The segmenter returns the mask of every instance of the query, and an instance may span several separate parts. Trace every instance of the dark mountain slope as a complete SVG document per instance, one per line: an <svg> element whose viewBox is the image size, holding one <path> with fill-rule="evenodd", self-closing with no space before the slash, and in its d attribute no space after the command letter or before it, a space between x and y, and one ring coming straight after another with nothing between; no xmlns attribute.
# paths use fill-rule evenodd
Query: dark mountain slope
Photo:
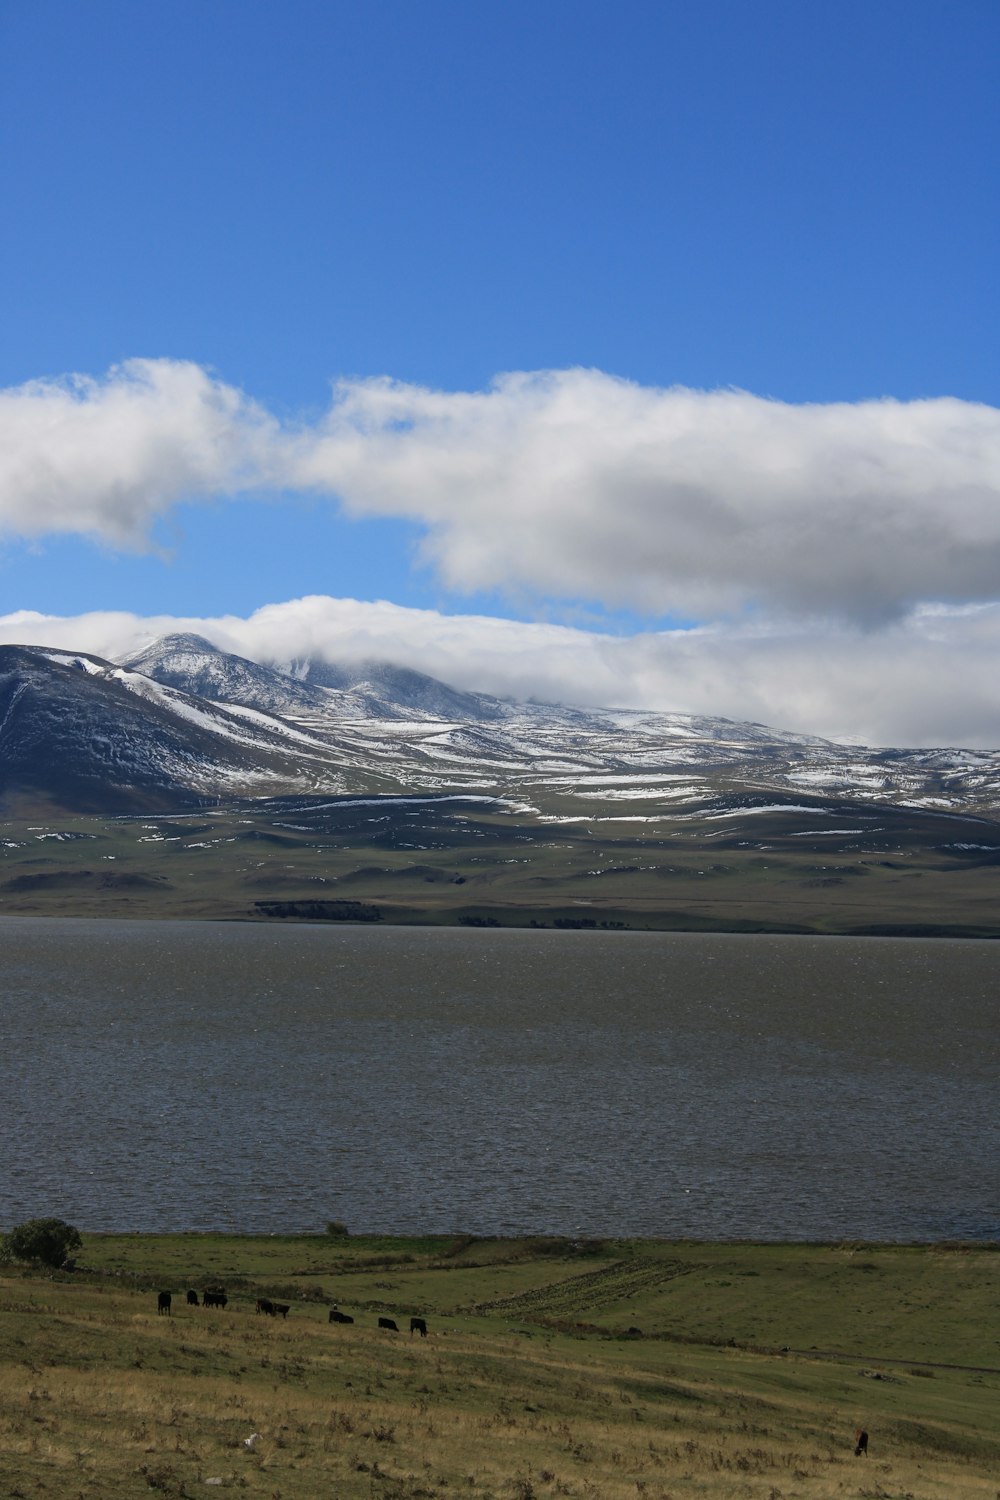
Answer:
<svg viewBox="0 0 1000 1500"><path fill-rule="evenodd" d="M229 794L276 789L293 780L292 751L282 740L279 727L269 728L160 686L142 676L85 653L57 652L38 647L0 646L0 792L31 791L82 811L163 810Z"/></svg>

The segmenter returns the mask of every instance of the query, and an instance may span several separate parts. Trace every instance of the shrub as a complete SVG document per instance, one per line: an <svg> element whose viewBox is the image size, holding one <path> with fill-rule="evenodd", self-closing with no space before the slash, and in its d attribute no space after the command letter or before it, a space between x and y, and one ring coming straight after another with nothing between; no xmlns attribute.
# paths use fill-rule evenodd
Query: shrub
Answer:
<svg viewBox="0 0 1000 1500"><path fill-rule="evenodd" d="M77 1229L64 1221L56 1218L30 1220L14 1227L3 1239L4 1258L25 1261L37 1262L49 1267L56 1268L62 1266L69 1253L81 1247L82 1241Z"/></svg>
<svg viewBox="0 0 1000 1500"><path fill-rule="evenodd" d="M325 1232L328 1236L335 1237L347 1237L349 1233L348 1227L342 1221L327 1221Z"/></svg>

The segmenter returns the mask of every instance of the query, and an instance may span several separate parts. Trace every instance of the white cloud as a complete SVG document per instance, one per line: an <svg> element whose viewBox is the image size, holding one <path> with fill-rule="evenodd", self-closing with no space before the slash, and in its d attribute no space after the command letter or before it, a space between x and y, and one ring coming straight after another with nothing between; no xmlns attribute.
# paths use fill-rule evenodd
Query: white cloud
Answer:
<svg viewBox="0 0 1000 1500"><path fill-rule="evenodd" d="M381 381L341 385L322 434L309 433L297 466L302 483L336 491L356 513L406 515L429 527L427 548L448 583L457 588L523 587L541 594L706 618L746 610L836 616L871 623L900 615L923 600L983 600L1000 595L1000 410L950 399L794 406L738 392L646 388L590 370L503 376L484 394L447 394Z"/></svg>
<svg viewBox="0 0 1000 1500"><path fill-rule="evenodd" d="M751 627L645 633L623 638L568 627L475 616L448 616L387 603L311 597L263 607L248 618L146 618L112 612L62 618L23 611L0 618L0 641L66 647L117 659L172 630L196 631L223 648L257 660L284 663L314 655L331 660L383 659L407 665L463 687L507 695L583 704L654 708L748 719L795 731L859 739L868 744L1000 746L1000 701L995 691L995 663L1000 652L1000 606L920 610L903 622L872 634L846 627L827 632Z"/></svg>
<svg viewBox="0 0 1000 1500"><path fill-rule="evenodd" d="M26 537L61 531L87 532L118 546L142 546L152 521L180 501L279 487L328 494L353 514L406 517L426 527L425 550L449 586L459 590L493 588L706 620L740 615L837 618L869 627L902 617L923 602L965 603L1000 598L1000 410L951 398L793 406L740 392L647 388L589 370L506 375L483 393L446 393L384 380L342 382L327 416L316 425L283 426L247 397L190 363L144 359L115 368L106 379L34 383L0 393L0 528Z"/></svg>
<svg viewBox="0 0 1000 1500"><path fill-rule="evenodd" d="M240 393L189 362L136 359L112 369L103 381L81 376L36 381L0 392L0 531L27 537L70 532L92 535L118 547L143 547L152 521L185 497L208 498L266 484L282 444L277 422Z"/></svg>

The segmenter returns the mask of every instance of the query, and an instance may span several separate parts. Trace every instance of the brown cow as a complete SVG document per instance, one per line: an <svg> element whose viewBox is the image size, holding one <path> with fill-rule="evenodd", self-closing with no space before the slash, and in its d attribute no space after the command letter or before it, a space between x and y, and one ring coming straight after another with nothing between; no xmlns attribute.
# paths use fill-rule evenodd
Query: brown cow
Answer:
<svg viewBox="0 0 1000 1500"><path fill-rule="evenodd" d="M854 1452L855 1456L867 1456L868 1448L868 1431L861 1429L857 1429L854 1434L855 1440L855 1445Z"/></svg>

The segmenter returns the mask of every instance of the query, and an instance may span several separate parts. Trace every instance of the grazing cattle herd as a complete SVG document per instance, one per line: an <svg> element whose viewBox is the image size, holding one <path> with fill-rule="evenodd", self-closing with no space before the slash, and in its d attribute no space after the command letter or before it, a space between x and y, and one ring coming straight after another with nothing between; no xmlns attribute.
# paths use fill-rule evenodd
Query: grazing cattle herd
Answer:
<svg viewBox="0 0 1000 1500"><path fill-rule="evenodd" d="M266 1316L287 1318L291 1306L265 1297L256 1299L255 1312ZM224 1288L203 1291L201 1303L202 1307L219 1307L224 1309L229 1302ZM868 1456L868 1431L857 1428L854 1433L854 1452L856 1456ZM343 1312L335 1305L328 1311L328 1323L334 1324L354 1325L354 1317ZM157 1313L171 1315L172 1292L161 1290L157 1297ZM410 1336L417 1332L422 1338L428 1335L427 1321L422 1317L411 1316L410 1321ZM399 1333L398 1324L390 1317L381 1314L377 1320L377 1328ZM187 1305L199 1306L198 1294L194 1289L188 1289L186 1295ZM631 1328L627 1331L632 1335L641 1333L638 1328Z"/></svg>
<svg viewBox="0 0 1000 1500"><path fill-rule="evenodd" d="M256 1299L255 1310L257 1314L287 1319L292 1306L264 1297ZM226 1309L229 1300L224 1287L203 1291L200 1306ZM354 1317L334 1306L329 1309L328 1322L339 1324L354 1324ZM171 1315L172 1293L168 1291L159 1291L157 1298L157 1310L159 1314ZM418 1333L423 1337L427 1336L427 1323L423 1317L411 1317L410 1322L410 1334ZM398 1324L390 1317L378 1316L378 1328L399 1332ZM199 1306L199 1298L196 1289L187 1289L186 1301L189 1306Z"/></svg>

